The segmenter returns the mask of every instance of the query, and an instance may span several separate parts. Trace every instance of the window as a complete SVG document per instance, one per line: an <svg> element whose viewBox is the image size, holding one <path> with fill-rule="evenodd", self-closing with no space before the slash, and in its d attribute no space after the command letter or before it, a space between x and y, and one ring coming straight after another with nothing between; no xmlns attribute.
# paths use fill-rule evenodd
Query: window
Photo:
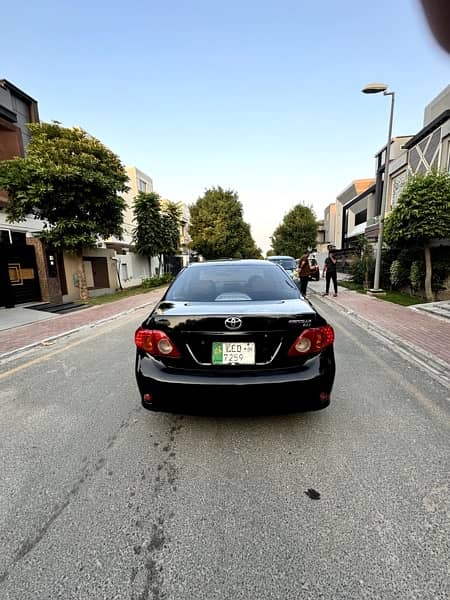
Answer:
<svg viewBox="0 0 450 600"><path fill-rule="evenodd" d="M26 244L26 233L11 231L12 244L17 245L25 246Z"/></svg>
<svg viewBox="0 0 450 600"><path fill-rule="evenodd" d="M145 193L147 190L147 182L141 179L138 179L138 190Z"/></svg>
<svg viewBox="0 0 450 600"><path fill-rule="evenodd" d="M0 243L10 244L12 243L11 234L10 230L0 230Z"/></svg>
<svg viewBox="0 0 450 600"><path fill-rule="evenodd" d="M168 292L166 299L176 301L211 301L224 302L249 301L253 299L268 301L277 301L298 298L299 290L287 273L269 264L264 265L264 260L261 265L251 264L247 265L241 264L223 265L223 264L188 267L175 281Z"/></svg>
<svg viewBox="0 0 450 600"><path fill-rule="evenodd" d="M367 221L367 209L363 209L365 210L361 211L355 215L355 226L365 222Z"/></svg>
<svg viewBox="0 0 450 600"><path fill-rule="evenodd" d="M270 257L270 256L266 259L272 262L274 262L281 265L284 269L290 270L295 269L297 266L296 262L294 258L286 257L287 258L275 257Z"/></svg>

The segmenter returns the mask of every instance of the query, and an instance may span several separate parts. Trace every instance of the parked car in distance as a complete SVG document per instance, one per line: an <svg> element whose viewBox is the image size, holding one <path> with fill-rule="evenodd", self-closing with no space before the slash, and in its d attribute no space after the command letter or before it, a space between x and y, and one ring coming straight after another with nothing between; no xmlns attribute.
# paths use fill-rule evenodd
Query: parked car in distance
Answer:
<svg viewBox="0 0 450 600"><path fill-rule="evenodd" d="M319 281L320 279L320 269L316 258L309 258L309 262L310 270L309 279L312 280Z"/></svg>
<svg viewBox="0 0 450 600"><path fill-rule="evenodd" d="M147 410L174 411L190 410L198 403L216 410L222 403L225 407L248 408L261 404L262 397L268 397L273 409L316 410L328 407L335 376L334 330L309 302L302 297L297 286L281 266L265 260L231 260L193 263L180 272L157 304L135 333L136 356L135 373L142 404Z"/></svg>
<svg viewBox="0 0 450 600"><path fill-rule="evenodd" d="M266 260L282 266L289 274L294 281L299 281L298 274L298 268L297 261L294 257L290 256L267 256Z"/></svg>

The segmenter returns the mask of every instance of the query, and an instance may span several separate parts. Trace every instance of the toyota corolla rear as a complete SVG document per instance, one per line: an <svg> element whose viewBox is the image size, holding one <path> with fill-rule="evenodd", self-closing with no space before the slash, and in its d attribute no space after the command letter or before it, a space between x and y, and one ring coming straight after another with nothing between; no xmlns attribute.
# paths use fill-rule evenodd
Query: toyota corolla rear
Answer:
<svg viewBox="0 0 450 600"><path fill-rule="evenodd" d="M218 267L210 271L204 266L202 273L214 281L215 289L210 298L189 300L196 294L183 292L181 285L173 286L136 332L136 376L143 406L152 410L163 410L174 404L189 407L190 403L205 399L212 406L219 402L235 402L244 403L270 395L275 405L284 402L294 403L298 408L322 408L328 405L335 374L335 366L333 349L334 333L332 328L299 293L282 269L271 265L268 272L259 271L266 283L280 285L281 289L269 290L265 297L261 286L255 291L248 282L254 272L245 270L226 276L217 276ZM221 286L224 278L228 283L234 277L235 292ZM226 268L229 275L230 264L226 263Z"/></svg>

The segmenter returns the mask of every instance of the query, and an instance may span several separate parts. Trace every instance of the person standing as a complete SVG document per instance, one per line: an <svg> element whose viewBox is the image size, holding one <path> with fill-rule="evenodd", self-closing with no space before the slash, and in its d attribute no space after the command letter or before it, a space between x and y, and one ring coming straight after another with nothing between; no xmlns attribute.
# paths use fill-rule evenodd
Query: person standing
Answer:
<svg viewBox="0 0 450 600"><path fill-rule="evenodd" d="M306 295L310 272L309 257L310 252L306 251L299 260L298 267L298 273L300 281L300 288L301 294L305 297Z"/></svg>
<svg viewBox="0 0 450 600"><path fill-rule="evenodd" d="M323 276L326 280L326 290L323 296L327 296L329 294L330 282L332 279L334 290L334 297L338 296L337 275L337 259L334 252L332 247L329 247L329 252L328 256L325 260L323 271Z"/></svg>

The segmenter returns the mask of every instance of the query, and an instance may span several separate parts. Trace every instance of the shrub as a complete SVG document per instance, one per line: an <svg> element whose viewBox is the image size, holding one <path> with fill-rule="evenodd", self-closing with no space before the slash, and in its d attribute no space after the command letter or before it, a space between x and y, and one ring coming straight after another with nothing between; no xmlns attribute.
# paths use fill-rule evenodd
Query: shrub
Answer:
<svg viewBox="0 0 450 600"><path fill-rule="evenodd" d="M375 260L372 247L368 241L364 236L359 236L357 243L357 249L358 255L351 265L351 269L352 278L355 283L362 284L366 287L369 287L371 281L373 281L375 268Z"/></svg>
<svg viewBox="0 0 450 600"><path fill-rule="evenodd" d="M157 277L158 276L148 278L144 278L141 285L145 288L151 289L171 282L173 278L173 273L167 273Z"/></svg>
<svg viewBox="0 0 450 600"><path fill-rule="evenodd" d="M405 262L398 258L392 262L390 268L390 281L392 288L397 290L403 287L408 284L410 271L409 265Z"/></svg>
<svg viewBox="0 0 450 600"><path fill-rule="evenodd" d="M450 271L450 260L447 258L441 258L433 261L432 270L432 288L433 292L438 292L446 288L443 284L449 275Z"/></svg>
<svg viewBox="0 0 450 600"><path fill-rule="evenodd" d="M424 270L424 266L422 262L416 260L412 262L410 270L410 275L409 277L411 288L414 292L416 292L423 287L424 278L425 274Z"/></svg>

